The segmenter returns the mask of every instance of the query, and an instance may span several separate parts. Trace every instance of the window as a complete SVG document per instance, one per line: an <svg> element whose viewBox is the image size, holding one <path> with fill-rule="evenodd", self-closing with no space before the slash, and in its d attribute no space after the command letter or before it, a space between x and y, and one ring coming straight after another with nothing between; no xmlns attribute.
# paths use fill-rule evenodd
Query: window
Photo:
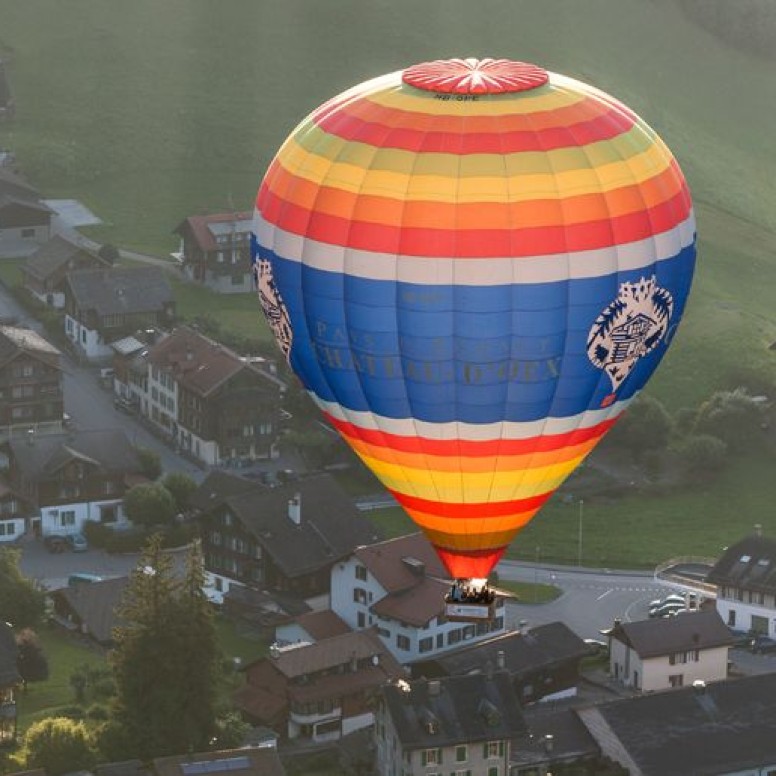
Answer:
<svg viewBox="0 0 776 776"><path fill-rule="evenodd" d="M355 567L355 575L356 579L363 581L367 581L367 569L363 565L357 564Z"/></svg>
<svg viewBox="0 0 776 776"><path fill-rule="evenodd" d="M231 514L227 512L222 515L222 519L223 525L227 526L231 526L233 521L232 519L232 515Z"/></svg>
<svg viewBox="0 0 776 776"><path fill-rule="evenodd" d="M484 744L483 751L483 758L488 759L503 757L504 753L504 741L489 741Z"/></svg>
<svg viewBox="0 0 776 776"><path fill-rule="evenodd" d="M436 645L438 649L439 649L443 648L444 644L444 635L443 633L439 633L436 637Z"/></svg>
<svg viewBox="0 0 776 776"><path fill-rule="evenodd" d="M397 634L397 648L404 651L409 651L411 646L409 637L405 635L401 634Z"/></svg>
<svg viewBox="0 0 776 776"><path fill-rule="evenodd" d="M16 531L15 523L11 522L0 522L0 536L10 536L15 535Z"/></svg>
<svg viewBox="0 0 776 776"><path fill-rule="evenodd" d="M420 639L419 644L419 652L424 653L433 650L433 637L427 637Z"/></svg>
<svg viewBox="0 0 776 776"><path fill-rule="evenodd" d="M355 603L362 604L366 604L367 600L367 594L365 590L361 588L354 588L353 593L353 599Z"/></svg>
<svg viewBox="0 0 776 776"><path fill-rule="evenodd" d="M736 610L729 610L728 615L727 624L729 628L735 628L736 624Z"/></svg>
<svg viewBox="0 0 776 776"><path fill-rule="evenodd" d="M366 626L366 617L364 612L357 612L357 627L362 628Z"/></svg>
<svg viewBox="0 0 776 776"><path fill-rule="evenodd" d="M488 768L488 776L499 776L499 770L498 766L492 766Z"/></svg>
<svg viewBox="0 0 776 776"><path fill-rule="evenodd" d="M391 634L389 630L385 628L381 627L378 627L378 634L383 637L388 638L390 638Z"/></svg>
<svg viewBox="0 0 776 776"><path fill-rule="evenodd" d="M210 538L212 545L220 546L222 542L222 537L221 533L217 531L212 531Z"/></svg>
<svg viewBox="0 0 776 776"><path fill-rule="evenodd" d="M434 749L426 749L421 752L421 766L434 765L442 765L442 750L438 748Z"/></svg>
<svg viewBox="0 0 776 776"><path fill-rule="evenodd" d="M447 637L447 644L450 645L455 644L460 642L461 638L461 633L460 629L456 629L448 632Z"/></svg>
<svg viewBox="0 0 776 776"><path fill-rule="evenodd" d="M60 512L60 524L62 527L73 526L75 525L75 510L68 510Z"/></svg>
<svg viewBox="0 0 776 776"><path fill-rule="evenodd" d="M683 687L683 674L676 674L674 675L669 675L669 683L672 688Z"/></svg>
<svg viewBox="0 0 776 776"><path fill-rule="evenodd" d="M456 747L455 754L455 762L466 762L468 758L468 753L466 745L460 745Z"/></svg>
<svg viewBox="0 0 776 776"><path fill-rule="evenodd" d="M21 238L35 238L35 228L22 228L21 231Z"/></svg>

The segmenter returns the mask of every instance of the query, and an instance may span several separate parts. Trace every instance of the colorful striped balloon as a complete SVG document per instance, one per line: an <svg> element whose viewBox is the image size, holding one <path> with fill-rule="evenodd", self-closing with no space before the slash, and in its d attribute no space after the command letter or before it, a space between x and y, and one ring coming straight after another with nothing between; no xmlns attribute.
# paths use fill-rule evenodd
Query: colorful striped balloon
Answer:
<svg viewBox="0 0 776 776"><path fill-rule="evenodd" d="M427 535L455 578L486 578L512 539L592 449L643 386L663 356L684 311L695 260L695 225L688 187L674 158L652 129L619 101L587 85L518 61L466 59L426 63L361 84L324 104L296 127L271 164L258 193L255 215L254 254L261 305L291 366L327 418Z"/></svg>

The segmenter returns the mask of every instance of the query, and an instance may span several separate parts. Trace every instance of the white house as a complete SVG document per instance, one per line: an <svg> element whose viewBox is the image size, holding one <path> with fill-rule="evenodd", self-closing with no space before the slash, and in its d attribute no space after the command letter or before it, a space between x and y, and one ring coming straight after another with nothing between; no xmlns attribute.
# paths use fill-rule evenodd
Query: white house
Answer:
<svg viewBox="0 0 776 776"><path fill-rule="evenodd" d="M331 574L331 609L353 629L361 629L376 625L380 637L400 663L407 663L426 658L469 642L474 642L504 631L504 603L500 600L493 621L474 623L450 622L444 616L444 597L450 588L449 575L431 546L421 534L412 534L372 545L357 548L351 556L333 566Z"/></svg>
<svg viewBox="0 0 776 776"><path fill-rule="evenodd" d="M756 633L776 639L776 542L757 533L729 547L719 559L707 576L706 581L717 586L717 610L725 623L733 630Z"/></svg>
<svg viewBox="0 0 776 776"><path fill-rule="evenodd" d="M729 646L734 642L731 634L714 609L683 613L670 617L623 623L617 620L609 633L610 651L610 674L624 685L644 692L648 692L691 685L697 681L714 681L726 678Z"/></svg>

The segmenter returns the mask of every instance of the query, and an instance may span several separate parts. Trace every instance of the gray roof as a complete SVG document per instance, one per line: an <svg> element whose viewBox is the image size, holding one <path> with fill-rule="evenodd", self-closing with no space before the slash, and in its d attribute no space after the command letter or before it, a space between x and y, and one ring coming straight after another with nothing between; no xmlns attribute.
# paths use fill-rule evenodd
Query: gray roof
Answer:
<svg viewBox="0 0 776 776"><path fill-rule="evenodd" d="M5 622L0 619L0 688L6 687L17 684L21 681L17 666L17 654L18 652L14 634L11 627Z"/></svg>
<svg viewBox="0 0 776 776"><path fill-rule="evenodd" d="M611 637L628 645L643 659L693 649L705 649L732 645L733 641L731 633L715 609L709 609L700 611L680 613L676 616L616 624L611 631Z"/></svg>
<svg viewBox="0 0 776 776"><path fill-rule="evenodd" d="M319 474L274 489L256 490L226 499L226 503L246 528L260 541L275 563L288 577L296 577L322 569L353 552L356 547L376 540L375 530L370 521L357 510L351 499L329 474ZM289 517L289 503L298 493L301 497L301 521L297 526Z"/></svg>
<svg viewBox="0 0 776 776"><path fill-rule="evenodd" d="M40 279L44 279L65 265L71 260L79 256L86 259L90 259L100 265L109 266L109 264L98 256L96 252L62 235L55 235L27 259L23 266L24 271Z"/></svg>
<svg viewBox="0 0 776 776"><path fill-rule="evenodd" d="M97 269L79 270L68 274L66 280L78 307L84 310L93 310L100 316L126 313L149 312L158 312L173 301L172 289L163 270L157 267L115 267L108 269Z"/></svg>
<svg viewBox="0 0 776 776"><path fill-rule="evenodd" d="M513 738L526 732L526 724L511 683L505 674L496 673L491 676L480 674L452 677L429 681L399 682L383 687L383 697L402 747L408 749L440 748L452 745Z"/></svg>
<svg viewBox="0 0 776 776"><path fill-rule="evenodd" d="M528 736L521 736L513 742L510 754L510 762L523 767L561 761L570 761L585 757L593 757L600 754L600 748L574 710L570 709L552 710L550 704L535 704L524 711L529 732ZM548 735L552 737L552 751L547 751L546 744Z"/></svg>
<svg viewBox="0 0 776 776"><path fill-rule="evenodd" d="M729 547L723 554L707 575L706 581L721 586L731 586L765 593L776 594L776 540L760 536L752 535Z"/></svg>
<svg viewBox="0 0 776 776"><path fill-rule="evenodd" d="M38 205L43 209L51 211L51 209L39 202L39 193L26 179L7 168L0 168L0 194L8 197L12 199Z"/></svg>
<svg viewBox="0 0 776 776"><path fill-rule="evenodd" d="M76 459L92 462L109 472L119 473L138 473L142 470L136 454L123 431L114 428L104 430L78 431L69 434L37 435L23 439L11 439L9 445L11 453L21 471L31 479L44 479L51 476L68 461Z"/></svg>
<svg viewBox="0 0 776 776"><path fill-rule="evenodd" d="M191 496L190 505L195 509L205 512L222 504L230 497L252 492L265 493L267 488L259 483L221 470L216 469L210 471Z"/></svg>
<svg viewBox="0 0 776 776"><path fill-rule="evenodd" d="M511 676L516 677L569 661L576 661L589 654L589 649L583 640L560 621L536 627L525 633L510 632L431 659L427 667L425 662L417 664L418 671L433 668L445 675L460 675L484 670L489 663L494 668L497 664L500 651L504 656L504 668Z"/></svg>
<svg viewBox="0 0 776 776"><path fill-rule="evenodd" d="M691 687L617 701L581 711L580 715L591 730L599 727L602 718L621 743L644 776L713 776L726 773L743 772L776 762L776 672L743 678L710 683L702 690ZM608 730L601 733L608 738Z"/></svg>
<svg viewBox="0 0 776 776"><path fill-rule="evenodd" d="M92 637L101 644L109 644L112 640L112 632L117 623L116 610L119 605L129 583L129 577L118 578L79 584L59 589L53 592L52 596L63 599L71 610L76 613Z"/></svg>
<svg viewBox="0 0 776 776"><path fill-rule="evenodd" d="M50 365L59 367L61 352L38 333L30 329L10 326L0 326L0 364L4 364L11 360L23 351L38 358Z"/></svg>

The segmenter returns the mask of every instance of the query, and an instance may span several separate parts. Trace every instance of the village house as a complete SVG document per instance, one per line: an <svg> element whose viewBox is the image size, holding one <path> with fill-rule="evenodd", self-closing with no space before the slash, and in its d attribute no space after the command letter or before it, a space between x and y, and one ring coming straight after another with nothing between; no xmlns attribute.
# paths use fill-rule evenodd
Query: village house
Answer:
<svg viewBox="0 0 776 776"><path fill-rule="evenodd" d="M42 435L31 434L24 438L13 438L7 444L8 460L7 484L31 503L33 511L30 528L41 535L58 534L63 535L83 532L84 523L90 520L116 527L128 524L123 508L123 498L127 490L144 479L137 454L121 430L78 431L66 434Z"/></svg>
<svg viewBox="0 0 776 776"><path fill-rule="evenodd" d="M111 267L110 262L100 257L97 253L79 242L64 235L57 234L30 255L22 266L23 285L32 295L45 304L56 309L63 309L65 304L65 277L69 272L86 269L97 269Z"/></svg>
<svg viewBox="0 0 776 776"><path fill-rule="evenodd" d="M145 267L78 270L67 274L64 287L65 301L65 334L79 352L89 361L107 361L113 354L110 343L136 331L151 327L168 328L174 319L175 305L171 287L165 273L159 267Z"/></svg>
<svg viewBox="0 0 776 776"><path fill-rule="evenodd" d="M15 541L25 533L28 520L33 513L33 509L30 503L0 479L0 543Z"/></svg>
<svg viewBox="0 0 776 776"><path fill-rule="evenodd" d="M52 591L50 597L53 603L54 620L63 626L88 637L102 647L112 646L113 640L113 628L119 624L116 613L129 583L129 577L120 577L112 579L98 580L87 583L78 583Z"/></svg>
<svg viewBox="0 0 776 776"><path fill-rule="evenodd" d="M311 644L300 643L281 648L274 646L269 657L257 660L245 667L246 684L234 694L234 703L248 721L271 727L292 739L308 739L317 743L334 740L374 723L373 702L383 684L403 676L403 670L372 630L340 634Z"/></svg>
<svg viewBox="0 0 776 776"><path fill-rule="evenodd" d="M0 257L20 257L29 255L51 237L51 223L53 212L40 198L39 192L22 177L3 166L0 170Z"/></svg>
<svg viewBox="0 0 776 776"><path fill-rule="evenodd" d="M182 449L208 465L218 465L234 461L250 461L275 457L277 453L276 443L280 432L281 400L286 386L274 373L274 367L260 359L241 358L234 351L183 325L149 347L144 359L147 363L146 392L140 401L140 411Z"/></svg>
<svg viewBox="0 0 776 776"><path fill-rule="evenodd" d="M724 679L727 675L728 651L734 639L715 609L683 613L670 617L631 622L616 621L609 633L610 673L616 680L643 693L689 685L698 680L711 681Z"/></svg>
<svg viewBox="0 0 776 776"><path fill-rule="evenodd" d="M563 623L555 622L538 626L524 632L512 631L411 664L413 677L436 678L496 670L504 672L510 676L517 698L523 706L541 700L552 701L575 696L580 676L580 662L591 653L588 645Z"/></svg>
<svg viewBox="0 0 776 776"><path fill-rule="evenodd" d="M253 285L250 262L250 235L252 227L252 212L189 216L174 230L181 238L180 250L175 256L182 264L184 273L190 280L200 283L218 293L242 293L252 291Z"/></svg>
<svg viewBox="0 0 776 776"><path fill-rule="evenodd" d="M411 681L401 680L384 686L378 703L375 720L377 773L381 776L427 776L444 773L465 776L508 776L512 740L527 732L526 723L508 677L500 671L489 675L482 673L440 679Z"/></svg>
<svg viewBox="0 0 776 776"><path fill-rule="evenodd" d="M16 692L22 681L17 666L17 658L18 652L15 637L10 625L0 618L0 747L10 746L14 744L16 739L17 723Z"/></svg>
<svg viewBox="0 0 776 776"><path fill-rule="evenodd" d="M329 474L316 474L272 489L258 484L248 491L211 499L209 508L204 509L199 517L207 576L206 591L211 599L220 604L232 586L247 586L262 590L284 591L307 597L328 593L332 567L352 553L355 547L376 538L372 525L355 507L351 499ZM213 485L204 482L196 501L200 505L208 500L204 495Z"/></svg>
<svg viewBox="0 0 776 776"><path fill-rule="evenodd" d="M716 608L723 620L731 629L760 635L776 639L776 541L756 533L727 548L708 574L705 581L717 586Z"/></svg>
<svg viewBox="0 0 776 776"><path fill-rule="evenodd" d="M579 709L577 713L604 753L627 769L630 776L768 776L776 773L776 672L736 679L709 683L701 681L670 693L655 693Z"/></svg>
<svg viewBox="0 0 776 776"><path fill-rule="evenodd" d="M449 575L428 541L420 533L359 547L332 568L331 581L331 609L354 630L376 625L380 636L396 658L404 664L429 657L469 642L481 640L504 630L504 602L499 598L494 620L475 623L449 622L444 615L444 598L450 587Z"/></svg>
<svg viewBox="0 0 776 776"><path fill-rule="evenodd" d="M276 748L271 746L263 746L171 756L153 759L152 770L148 772L148 776L284 776L286 771L280 759ZM143 776L143 773L133 773L132 776Z"/></svg>
<svg viewBox="0 0 776 776"><path fill-rule="evenodd" d="M61 431L63 418L63 381L60 351L39 334L31 329L0 325L0 438L5 438L21 431L25 436L30 428L40 431Z"/></svg>

